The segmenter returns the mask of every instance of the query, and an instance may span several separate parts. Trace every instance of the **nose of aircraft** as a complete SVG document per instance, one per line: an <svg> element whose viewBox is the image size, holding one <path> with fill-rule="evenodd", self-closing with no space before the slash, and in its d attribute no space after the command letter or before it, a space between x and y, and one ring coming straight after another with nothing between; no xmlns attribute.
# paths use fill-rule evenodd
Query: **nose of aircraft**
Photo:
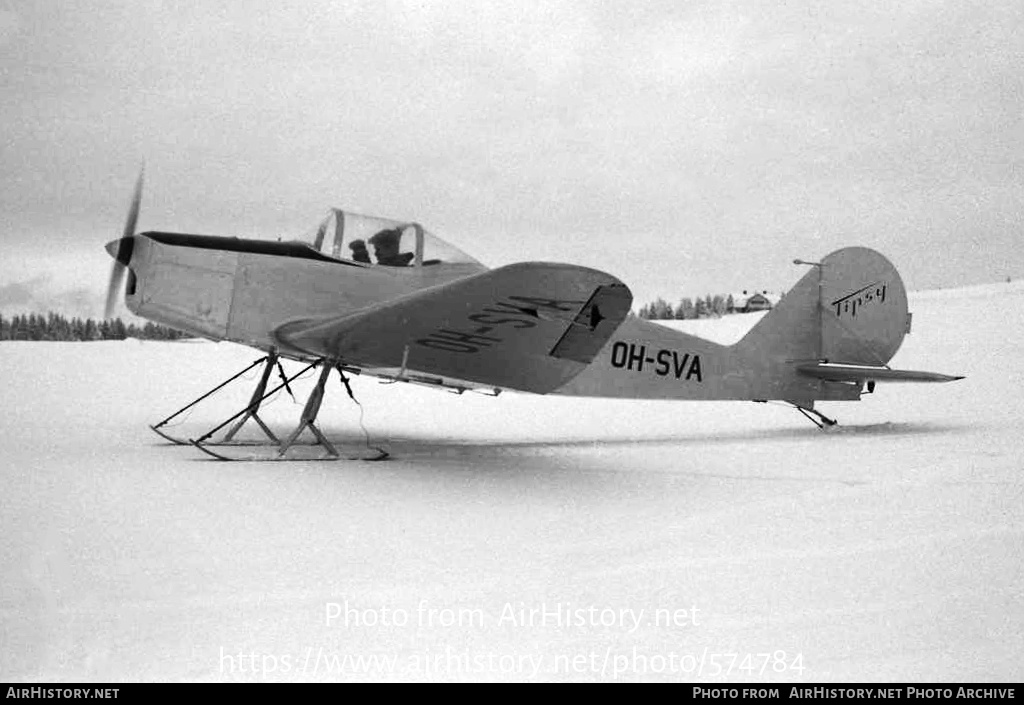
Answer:
<svg viewBox="0 0 1024 705"><path fill-rule="evenodd" d="M106 251L119 263L123 265L128 265L130 261L133 248L134 248L134 237L124 237L108 242L105 246Z"/></svg>

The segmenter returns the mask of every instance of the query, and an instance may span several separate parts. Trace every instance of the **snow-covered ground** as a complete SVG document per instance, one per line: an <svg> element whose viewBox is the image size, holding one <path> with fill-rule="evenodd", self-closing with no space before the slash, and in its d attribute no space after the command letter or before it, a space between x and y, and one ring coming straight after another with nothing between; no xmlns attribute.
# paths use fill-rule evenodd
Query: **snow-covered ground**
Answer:
<svg viewBox="0 0 1024 705"><path fill-rule="evenodd" d="M551 679L1020 681L1024 675L1023 479L1024 286L1013 283L911 295L914 329L892 364L968 376L949 385L882 385L862 402L821 406L842 425L824 434L790 408L742 403L639 402L447 393L356 378L353 384L373 440L394 454L389 462L216 463L189 447L168 446L146 427L259 356L245 348L207 343L0 343L0 680L205 680ZM354 456L360 449L359 413L335 379L321 418L325 430ZM201 432L246 402L246 384L226 391L172 430L186 436ZM738 316L689 324L694 333L735 340L755 319ZM284 430L301 409L282 394L266 412L267 421Z"/></svg>

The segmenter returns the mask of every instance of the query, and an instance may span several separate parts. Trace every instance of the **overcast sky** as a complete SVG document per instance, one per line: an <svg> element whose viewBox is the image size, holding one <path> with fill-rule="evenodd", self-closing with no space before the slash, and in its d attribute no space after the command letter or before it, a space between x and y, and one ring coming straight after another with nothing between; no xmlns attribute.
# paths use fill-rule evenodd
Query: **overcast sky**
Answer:
<svg viewBox="0 0 1024 705"><path fill-rule="evenodd" d="M573 262L607 270L631 285L637 301L757 288L786 289L801 275L792 258L817 258L847 244L875 247L894 260L912 290L1024 277L1024 4L1017 0L908 0L898 4L837 0L781 2L578 1L508 2L168 2L117 0L65 3L0 1L0 229L0 310L27 296L100 304L110 264L102 245L120 233L136 171L145 160L147 181L139 228L274 238L308 231L332 205L416 221L492 266L527 259Z"/></svg>

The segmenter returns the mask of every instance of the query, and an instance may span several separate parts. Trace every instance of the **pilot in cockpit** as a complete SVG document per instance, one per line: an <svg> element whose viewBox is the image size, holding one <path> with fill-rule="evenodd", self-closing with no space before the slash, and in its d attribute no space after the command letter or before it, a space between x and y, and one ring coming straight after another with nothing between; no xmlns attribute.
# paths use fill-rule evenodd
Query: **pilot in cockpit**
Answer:
<svg viewBox="0 0 1024 705"><path fill-rule="evenodd" d="M361 238L353 241L348 245L352 251L351 257L354 261L368 264L371 263L370 255L366 246L366 243Z"/></svg>
<svg viewBox="0 0 1024 705"><path fill-rule="evenodd" d="M406 267L415 256L412 252L399 253L399 245L402 233L400 228L382 230L369 238L369 243L374 246L374 251L378 264L397 267Z"/></svg>

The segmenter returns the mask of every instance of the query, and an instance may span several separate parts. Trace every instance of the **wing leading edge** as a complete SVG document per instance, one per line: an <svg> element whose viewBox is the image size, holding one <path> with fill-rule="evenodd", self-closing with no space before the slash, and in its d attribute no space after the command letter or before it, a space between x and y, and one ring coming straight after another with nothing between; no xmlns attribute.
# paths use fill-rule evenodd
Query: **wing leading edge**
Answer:
<svg viewBox="0 0 1024 705"><path fill-rule="evenodd" d="M571 265L536 262L513 264L408 295L339 318L293 321L279 327L274 334L281 347L308 355L335 358L349 365L367 368L393 368L465 380L491 386L544 394L562 386L585 368L627 316L633 300L627 285L605 272Z"/></svg>

